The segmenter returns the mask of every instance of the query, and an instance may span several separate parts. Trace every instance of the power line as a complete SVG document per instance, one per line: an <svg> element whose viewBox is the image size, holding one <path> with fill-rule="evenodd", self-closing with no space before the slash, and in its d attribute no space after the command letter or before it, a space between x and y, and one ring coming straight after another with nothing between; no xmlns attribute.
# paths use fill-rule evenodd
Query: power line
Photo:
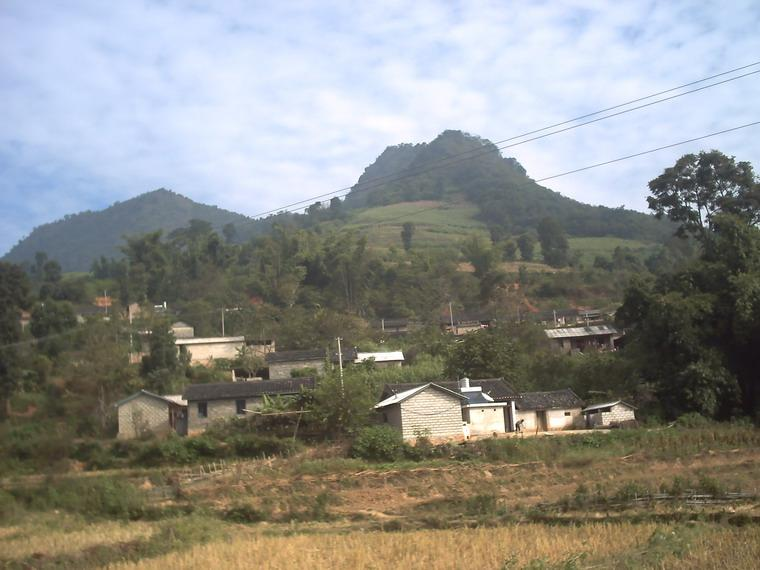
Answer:
<svg viewBox="0 0 760 570"><path fill-rule="evenodd" d="M620 157L597 163L530 181L530 183L518 185L516 188L527 187L532 184L537 184L545 181L562 177L631 159L693 142L732 132L753 126L760 125L760 121L753 122L730 128L670 144ZM410 216L433 210L440 209L440 206L434 206L406 213L397 217L384 220L376 225L389 223Z"/></svg>
<svg viewBox="0 0 760 570"><path fill-rule="evenodd" d="M390 182L395 182L429 172L438 168L448 166L486 154L520 145L628 113L727 83L752 75L760 73L760 70L756 70L653 101L577 124L569 126L508 145L499 147L498 145L533 135L620 108L723 76L760 65L760 60L753 63L648 95L596 111L497 141L488 146L459 153L427 164L418 171L414 171L404 174L395 173L377 177L354 185L304 199L251 216L255 218L277 213L290 212L289 208L345 192L344 196L353 189L358 193L376 188ZM305 207L296 208L293 212L307 208Z"/></svg>

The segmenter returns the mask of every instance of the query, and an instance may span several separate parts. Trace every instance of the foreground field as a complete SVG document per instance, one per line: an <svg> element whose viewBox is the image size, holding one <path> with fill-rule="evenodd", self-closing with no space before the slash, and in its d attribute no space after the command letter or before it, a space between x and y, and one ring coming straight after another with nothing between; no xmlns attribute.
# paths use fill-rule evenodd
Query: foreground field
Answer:
<svg viewBox="0 0 760 570"><path fill-rule="evenodd" d="M487 440L474 446L453 446L441 457L376 465L345 457L340 447L318 447L291 458L247 461L208 478L184 479L178 469L66 476L59 478L15 478L0 493L0 568L332 568L556 568L753 568L760 553L760 508L757 484L760 479L760 431L743 426L710 426L703 429L666 429L516 440Z"/></svg>
<svg viewBox="0 0 760 570"><path fill-rule="evenodd" d="M306 568L328 568L336 570L414 568L458 569L472 567L493 569L514 568L727 568L753 568L760 553L760 529L743 530L709 525L659 527L652 524L595 524L561 528L530 524L509 527L397 533L356 533L345 535L248 536L227 541L215 542L148 561L114 566L121 569L157 570L171 568L250 568L253 562L255 567L265 569Z"/></svg>

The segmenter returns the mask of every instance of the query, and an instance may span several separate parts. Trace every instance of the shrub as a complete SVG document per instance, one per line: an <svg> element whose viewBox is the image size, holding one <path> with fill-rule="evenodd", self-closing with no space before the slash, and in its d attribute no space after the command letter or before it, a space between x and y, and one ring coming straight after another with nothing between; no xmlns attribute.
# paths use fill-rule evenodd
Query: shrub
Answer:
<svg viewBox="0 0 760 570"><path fill-rule="evenodd" d="M241 434L231 439L230 442L236 455L246 457L272 456L276 455L287 456L296 452L300 447L298 443L291 439L284 439L273 437L259 436L255 434Z"/></svg>
<svg viewBox="0 0 760 570"><path fill-rule="evenodd" d="M394 461L400 457L404 448L404 444L401 432L389 426L373 426L362 428L358 433L352 444L351 452L352 456L364 459L370 461Z"/></svg>
<svg viewBox="0 0 760 570"><path fill-rule="evenodd" d="M679 427L692 428L702 428L714 425L713 421L695 412L691 412L683 415L677 418L676 423Z"/></svg>
<svg viewBox="0 0 760 570"><path fill-rule="evenodd" d="M144 497L136 487L120 479L105 477L91 478L78 478L48 479L41 487L16 489L11 492L19 503L33 510L49 510L58 509L93 517L125 518L134 518L140 515L144 507Z"/></svg>
<svg viewBox="0 0 760 570"><path fill-rule="evenodd" d="M266 514L249 505L242 504L244 505L235 505L226 510L223 515L224 520L232 522L249 524L260 522L266 520Z"/></svg>

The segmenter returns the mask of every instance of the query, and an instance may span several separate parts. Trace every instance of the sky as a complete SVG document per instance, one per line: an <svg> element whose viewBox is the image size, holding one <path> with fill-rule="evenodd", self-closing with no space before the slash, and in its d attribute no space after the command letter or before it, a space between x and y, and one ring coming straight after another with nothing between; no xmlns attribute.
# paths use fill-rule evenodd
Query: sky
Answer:
<svg viewBox="0 0 760 570"><path fill-rule="evenodd" d="M352 185L371 162L390 144L429 141L445 129L458 129L495 141L760 60L760 3L754 0L632 2L579 0L434 2L425 0L361 2L151 1L0 0L0 255L37 226L83 210L97 210L163 186L195 200L252 216L301 200ZM760 73L628 114L504 150L504 156L514 156L534 179L760 120ZM646 210L647 183L684 153L715 148L760 167L760 125L545 183L550 188L587 203Z"/></svg>

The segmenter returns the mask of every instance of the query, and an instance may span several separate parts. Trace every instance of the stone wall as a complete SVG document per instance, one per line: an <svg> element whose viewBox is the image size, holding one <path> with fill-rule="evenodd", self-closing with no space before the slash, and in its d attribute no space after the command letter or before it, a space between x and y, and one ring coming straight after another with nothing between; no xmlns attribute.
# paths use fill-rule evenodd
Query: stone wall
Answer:
<svg viewBox="0 0 760 570"><path fill-rule="evenodd" d="M430 437L440 437L463 436L463 423L461 405L461 401L457 398L434 388L428 388L413 396L400 404L401 414L402 434L405 439L412 439L425 434Z"/></svg>
<svg viewBox="0 0 760 570"><path fill-rule="evenodd" d="M169 404L156 398L142 394L118 407L118 439L131 439L140 437L149 433L165 433L171 430L169 422Z"/></svg>

